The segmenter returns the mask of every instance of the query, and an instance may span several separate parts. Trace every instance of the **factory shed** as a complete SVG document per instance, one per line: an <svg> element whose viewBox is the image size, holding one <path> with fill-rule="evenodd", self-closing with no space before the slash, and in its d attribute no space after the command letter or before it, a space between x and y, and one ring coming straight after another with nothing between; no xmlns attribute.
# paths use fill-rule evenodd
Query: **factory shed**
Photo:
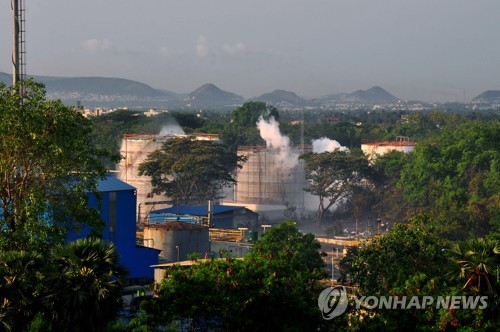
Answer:
<svg viewBox="0 0 500 332"><path fill-rule="evenodd" d="M89 206L100 210L100 216L104 220L105 224L102 234L103 239L114 243L117 248L120 255L120 262L129 270L129 278L133 279L140 278L153 279L154 275L154 271L150 266L158 263L158 258L159 250L142 246L136 244L136 188L108 174L105 179L98 181L97 193L101 200L101 206L98 205L97 195L93 194L89 194ZM90 226L83 226L79 223L75 222L72 229L68 231L67 241L71 241L88 236L91 232Z"/></svg>
<svg viewBox="0 0 500 332"><path fill-rule="evenodd" d="M258 222L258 214L242 206L236 206L214 205L212 209L209 226L214 228L229 229L234 229L244 227L251 229L256 229ZM190 216L202 218L207 222L209 213L208 206L199 206L181 205L168 208L151 211L150 215L157 220L159 215L165 214L165 216L174 214L180 217L185 216Z"/></svg>

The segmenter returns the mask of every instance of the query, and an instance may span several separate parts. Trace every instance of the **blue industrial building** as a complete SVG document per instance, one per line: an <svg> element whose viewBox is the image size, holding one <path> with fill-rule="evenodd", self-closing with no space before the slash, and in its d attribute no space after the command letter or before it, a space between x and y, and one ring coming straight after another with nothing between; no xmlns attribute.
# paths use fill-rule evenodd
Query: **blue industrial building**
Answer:
<svg viewBox="0 0 500 332"><path fill-rule="evenodd" d="M105 179L99 181L97 189L101 197L100 216L105 222L105 227L102 236L104 240L112 241L117 248L120 255L120 262L129 270L129 278L142 278L153 279L154 275L154 270L149 266L158 264L158 258L159 250L142 246L136 244L136 201L137 199L136 188L108 174ZM67 240L70 241L85 237L89 235L91 230L89 226L79 230L75 229L68 234ZM89 194L89 205L97 209L99 205L95 194Z"/></svg>
<svg viewBox="0 0 500 332"><path fill-rule="evenodd" d="M256 229L258 224L258 214L242 206L213 205L210 226L214 228L229 229L235 229L241 227L245 227L251 229ZM172 221L173 216L178 216L180 221L186 221L191 218L194 221L208 218L208 206L197 206L181 205L168 208L151 211L149 218L152 223L159 223Z"/></svg>

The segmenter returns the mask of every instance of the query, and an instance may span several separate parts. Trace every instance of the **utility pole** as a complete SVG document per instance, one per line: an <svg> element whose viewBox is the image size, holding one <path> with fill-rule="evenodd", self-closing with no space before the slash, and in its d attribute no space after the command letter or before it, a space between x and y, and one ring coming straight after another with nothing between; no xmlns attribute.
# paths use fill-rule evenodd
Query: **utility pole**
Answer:
<svg viewBox="0 0 500 332"><path fill-rule="evenodd" d="M26 62L25 55L26 55L24 34L25 32L25 15L24 0L11 0L12 15L13 49L12 55L13 71L12 75L13 77L13 86L20 82L22 86L20 93L23 94L23 85L26 75Z"/></svg>

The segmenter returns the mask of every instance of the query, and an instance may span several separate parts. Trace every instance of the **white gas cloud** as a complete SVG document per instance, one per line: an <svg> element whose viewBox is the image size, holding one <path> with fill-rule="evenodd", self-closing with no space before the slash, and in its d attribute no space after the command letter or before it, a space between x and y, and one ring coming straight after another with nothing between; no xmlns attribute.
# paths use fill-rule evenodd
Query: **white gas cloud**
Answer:
<svg viewBox="0 0 500 332"><path fill-rule="evenodd" d="M341 145L338 141L329 139L330 138L323 137L319 139L317 139L312 141L313 151L315 153L331 152L337 149L344 151L348 150L348 148L344 146Z"/></svg>
<svg viewBox="0 0 500 332"><path fill-rule="evenodd" d="M265 140L267 148L272 149L278 152L275 161L275 167L283 170L286 169L291 169L297 165L299 155L291 149L289 137L280 133L279 124L272 116L267 122L262 116L258 118L257 127L259 130L261 138Z"/></svg>
<svg viewBox="0 0 500 332"><path fill-rule="evenodd" d="M208 40L204 35L200 35L196 43L196 52L197 56L203 58L207 56L208 56L209 51Z"/></svg>

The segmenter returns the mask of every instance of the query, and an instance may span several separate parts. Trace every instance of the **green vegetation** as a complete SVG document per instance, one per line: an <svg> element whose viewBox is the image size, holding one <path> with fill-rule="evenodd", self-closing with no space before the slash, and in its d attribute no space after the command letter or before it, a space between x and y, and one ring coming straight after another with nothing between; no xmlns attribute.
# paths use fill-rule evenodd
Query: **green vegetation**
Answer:
<svg viewBox="0 0 500 332"><path fill-rule="evenodd" d="M500 150L498 142L500 142L500 124L496 122L463 121L452 127L447 127L437 135L421 142L416 147L415 152L407 162L401 173L400 184L408 204L418 212L423 210L431 214L433 222L437 224L450 236L461 238L470 235L483 236L492 230L500 231Z"/></svg>
<svg viewBox="0 0 500 332"><path fill-rule="evenodd" d="M99 331L104 329L130 331L153 331L164 328L233 331L276 330L309 331L359 330L458 331L497 331L500 327L499 274L500 236L500 169L499 124L497 115L477 113L461 115L443 113L373 112L334 113L318 110L280 112L262 102L249 102L229 113L210 111L195 113L172 112L149 118L138 112L120 111L87 121L76 110L57 101L46 101L43 86L27 81L25 95L21 98L15 88L0 87L0 331ZM291 222L285 222L268 230L246 258L236 259L223 252L220 259L211 258L188 267L173 266L157 288L157 297L144 302L138 316L126 327L113 322L120 307L121 291L126 275L119 263L115 246L94 238L63 245L63 236L69 223L75 219L97 227L101 224L96 211L87 208L87 193L92 192L105 170L102 163L110 155L118 155L121 137L126 133L155 134L169 124L179 124L186 133L205 132L219 134L225 145L188 138L170 140L141 166L141 172L153 177L154 191L185 203L214 197L216 190L233 181L230 170L244 161L236 155L237 145L263 144L255 125L260 115L280 120L280 129L296 144L300 143L303 130L305 142L322 137L331 138L350 148L351 154L340 151L302 155L311 184L308 190L321 198L317 219L327 224L326 212L329 206L340 202L353 218L380 218L393 227L386 233L369 239L355 250L350 250L341 262L341 281L353 285L360 296L487 296L487 307L467 310L436 308L400 310L357 309L352 304L344 315L330 321L323 320L317 306L318 295L324 287L324 264L318 251L320 247L312 234L301 234ZM402 135L419 141L411 154L392 152L370 163L359 152L361 139L392 139ZM296 211L290 206L289 215Z"/></svg>
<svg viewBox="0 0 500 332"><path fill-rule="evenodd" d="M30 251L0 251L0 331L23 331L38 324L40 330L50 331L103 331L109 322L115 319L122 302L121 292L126 276L125 270L118 262L118 255L114 245L95 238L77 240L68 244L59 244L52 251L41 253Z"/></svg>
<svg viewBox="0 0 500 332"><path fill-rule="evenodd" d="M304 189L314 195L319 197L319 204L317 212L317 221L319 225L323 218L324 213L328 210L335 204L339 204L350 199L355 191L362 188L369 188L369 183L368 179L371 172L366 157L352 154L347 151L337 150L331 152L302 154L301 158L306 162L304 166L306 177L309 181L309 186Z"/></svg>
<svg viewBox="0 0 500 332"><path fill-rule="evenodd" d="M235 182L232 176L231 171L245 161L244 157L238 156L233 152L229 152L225 146L214 141L195 140L192 136L184 138L172 138L163 143L161 149L151 153L148 157L139 167L139 175L147 175L151 177L152 190L154 194L164 194L177 203L184 204L203 202L216 199L220 191L223 187Z"/></svg>
<svg viewBox="0 0 500 332"><path fill-rule="evenodd" d="M101 222L97 212L86 205L88 192L94 192L99 178L105 174L105 170L100 161L105 154L90 143L92 126L76 109L64 106L60 101L49 101L45 99L45 92L42 85L29 81L25 83L25 96L21 99L17 89L0 86L0 246L1 250L24 249L47 250L51 245L60 241L69 221L74 218L99 229Z"/></svg>
<svg viewBox="0 0 500 332"><path fill-rule="evenodd" d="M304 235L298 232L292 223L288 222L272 228L256 244L252 252L241 260L226 255L220 259L211 259L185 267L176 266L166 272L165 278L159 286L158 297L142 305L144 310L140 316L131 323L132 331L155 331L160 326L175 326L184 330L251 331L305 331L314 330L321 322L321 316L316 307L317 295L321 288L319 281L322 275L323 262L318 252L319 246L312 234Z"/></svg>
<svg viewBox="0 0 500 332"><path fill-rule="evenodd" d="M27 81L21 98L19 86L8 88L0 84L0 300L0 331L50 330L57 331L102 331L110 321L114 319L121 304L121 291L126 273L118 262L117 252L113 244L94 238L63 244L67 228L76 220L92 226L97 234L103 224L97 211L87 206L88 192L95 192L97 182L106 172L100 160L107 155L91 143L92 124L84 118L78 110L65 106L59 101L46 100L43 86L32 81Z"/></svg>
<svg viewBox="0 0 500 332"><path fill-rule="evenodd" d="M499 310L499 299L500 283L496 280L500 262L500 244L496 241L481 239L476 239L465 242L454 242L444 239L423 219L415 219L409 224L396 224L388 234L370 239L357 250L349 253L341 262L343 273L350 276L351 280L359 286L358 294L374 296L394 296L410 298L414 296L431 296L435 298L439 296L486 296L487 307L482 309L462 309L456 310L429 306L424 310L417 308L402 310L375 309L370 316L363 309L351 312L348 322L343 321L347 330L377 330L398 331L403 325L407 331L447 330L472 331L495 331L500 327Z"/></svg>

